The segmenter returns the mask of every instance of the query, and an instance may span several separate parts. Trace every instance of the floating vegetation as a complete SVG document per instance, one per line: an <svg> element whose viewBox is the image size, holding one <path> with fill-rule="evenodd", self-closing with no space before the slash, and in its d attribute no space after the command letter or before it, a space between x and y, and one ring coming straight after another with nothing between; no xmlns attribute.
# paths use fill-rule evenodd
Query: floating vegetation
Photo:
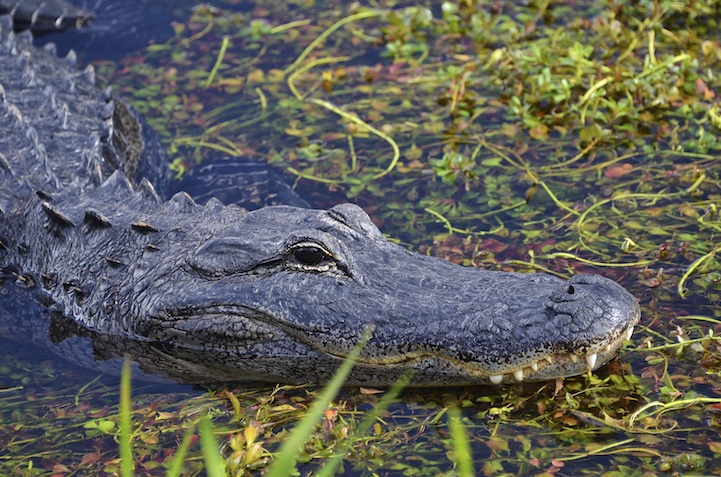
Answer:
<svg viewBox="0 0 721 477"><path fill-rule="evenodd" d="M615 361L593 374L555 383L435 390L343 389L326 406L321 389L310 386L246 386L208 391L135 385L130 439L134 475L200 475L204 469L204 451L217 445L226 475L260 475L272 464L294 428L318 401L326 407L296 456L299 472L356 475L590 475L627 476L690 472L721 475L721 273L718 244L721 231L721 150L719 2L714 0L610 2L417 2L303 2L256 3L244 14L202 5L176 26L173 39L115 63L98 63L98 74L146 116L167 146L178 174L217 154L262 158L287 172L303 195L320 207L351 199L364 207L384 231L412 248L470 266L519 271L542 270L562 276L593 271L618 280L641 300L643 318L632 342ZM119 475L127 455L118 388L114 379L91 377L21 351L0 354L0 469L2 475Z"/></svg>

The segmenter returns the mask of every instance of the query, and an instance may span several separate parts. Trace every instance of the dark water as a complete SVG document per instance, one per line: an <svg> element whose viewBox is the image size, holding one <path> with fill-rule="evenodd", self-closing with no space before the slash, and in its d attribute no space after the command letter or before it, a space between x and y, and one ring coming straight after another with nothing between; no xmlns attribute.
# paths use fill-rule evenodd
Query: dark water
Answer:
<svg viewBox="0 0 721 477"><path fill-rule="evenodd" d="M37 44L41 45L50 42L56 43L59 55L64 55L71 49L77 52L84 62L109 59L116 60L145 48L148 44L164 42L173 35L172 23L187 18L188 12L198 4L189 0L168 1L156 0L137 0L129 2L122 2L102 0L91 0L81 3L82 7L94 14L94 20L90 25L78 30L73 29L61 32L45 33L37 37ZM249 5L225 1L218 1L217 6L234 11L247 11Z"/></svg>
<svg viewBox="0 0 721 477"><path fill-rule="evenodd" d="M628 214L623 220L608 211L588 220L601 238L627 226L638 243L653 242L653 227L640 219L648 208L656 216L654 226L676 228L674 240L666 242L663 266L617 270L578 264L574 270L602 273L623 283L642 301L644 318L631 346L589 381L582 377L569 380L560 398L554 392L554 383L525 384L504 389L482 388L406 391L388 411L377 441L357 445L345 468L346 475L438 475L453 470L444 408L460 402L478 471L487 475L516 474L598 475L604 471L626 476L663 468L664 462L673 461L673 469L720 473L715 443L721 441L717 411L694 403L671 410L664 419L641 421L638 426L658 427L659 434L628 432L611 420L604 423L604 412L621 421L647 402L718 397L721 387L719 356L713 344L651 354L635 348L650 339L656 344L675 342L676 325L687 340L721 331L718 322L688 319L683 316L720 319L718 292L712 277L702 283L690 282L693 290L687 299L679 299L672 285L663 285L670 275L678 278L699 255L689 257L686 247L692 248L695 231L679 218L690 202L670 197L647 204L628 199L612 205ZM0 339L0 448L0 473L21 475L86 474L101 472L102 466L83 467L80 460L92 449L108 461L117 455L113 438L84 426L116 412L118 376L85 370L31 344ZM477 191L447 193L448 186L437 180L416 181L411 185L380 183L387 192L365 190L354 196L351 186L331 187L300 181L299 188L315 205L324 207L352 198L370 211L383 230L417 248L461 261L486 260L473 252L475 243L495 252L494 266L509 260L528 260L528 250L540 251L553 234L539 235L535 243L529 231L549 229L553 224L543 217L557 214L555 204L541 192L530 197L523 220L510 212L474 219L475 210L463 214L454 225L488 231L502 221L510 236L501 234L483 242L457 238L433 240L446 230L429 216L419 222L416 203L439 197L460 202L473 199ZM120 7L102 2L87 6L97 13L97 23L85 31L48 35L38 40L77 50L81 63L93 61L113 84L122 83L122 68L145 56L147 43L164 44L173 34L173 22L187 25L193 2L133 2ZM256 123L240 132L250 150L272 158L275 152L311 153L316 144L320 155L303 162L327 165L346 142L322 133L307 141L278 134L278 129L302 128L305 109L280 108L258 113L257 104L238 100L231 94L211 90L198 93L210 105L226 104L225 108L204 125L188 124L188 134L240 117ZM244 426L229 424L230 403L209 392L178 384L135 383L136 410L181 415L186 408L215 413L219 426L232 432ZM259 2L212 2L215 6L259 18L275 25L305 18L322 19L325 7L311 2L292 2L275 23L271 8ZM597 185L558 180L556 192L563 200L583 202L609 185L599 176ZM273 387L244 385L235 388L244 407L257 411L273 391ZM441 134L436 132L397 139L404 150L415 144L427 150L441 150L443 137L454 132L450 127ZM174 449L183 431L176 426L148 446L143 461L161 460L159 448ZM338 400L342 411L371 409L376 401L350 388ZM387 74L393 62L378 49L353 60L354 65L381 66L379 75ZM307 42L300 45L271 46L280 70L291 62ZM492 131L516 120L490 106L483 123ZM529 151L527 157L538 159L569 148L562 138L556 144ZM652 177L656 172L650 155L639 155L626 161ZM291 389L272 399L279 405L304 401L305 390ZM123 98L142 103L141 91L147 84L118 85ZM695 159L679 158L677 170L668 166L667 184L652 184L657 190L678 180L675 171L695 165ZM162 124L162 113L149 101L145 112L154 125ZM496 171L485 170L485 191L504 180ZM220 37L210 34L204 48L210 58L217 50ZM522 200L529 188L516 177L510 190ZM596 12L572 10L567 14L590 20ZM719 202L718 188L699 207ZM708 175L718 174L719 163L710 161ZM254 54L261 48L249 41L243 46ZM149 475L163 475L162 468L143 470ZM439 16L442 7L434 2L432 12ZM643 140L654 144L654 130ZM166 58L167 68L175 67L172 58ZM168 131L161 127L158 132L167 139ZM336 118L330 118L328 128L335 127ZM180 155L193 148L180 146ZM429 112L419 106L418 117ZM558 11L573 7L563 2ZM162 65L162 54L152 58ZM615 449L631 448L615 455Z"/></svg>

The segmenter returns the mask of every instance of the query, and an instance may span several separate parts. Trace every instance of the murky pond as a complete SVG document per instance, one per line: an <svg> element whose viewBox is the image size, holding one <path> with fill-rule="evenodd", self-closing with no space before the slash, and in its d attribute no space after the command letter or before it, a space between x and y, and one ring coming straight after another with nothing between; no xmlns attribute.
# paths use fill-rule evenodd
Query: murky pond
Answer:
<svg viewBox="0 0 721 477"><path fill-rule="evenodd" d="M721 474L721 350L717 344L721 323L721 270L717 256L721 224L721 108L721 45L718 34L721 4L713 1L635 3L538 1L514 5L503 2L223 2L195 7L178 3L171 11L151 3L143 19L157 19L151 46L115 48L106 32L95 40L111 44L89 52L85 36L66 40L79 48L80 62L93 60L99 80L135 106L160 135L178 176L218 154L244 156L273 165L313 207L327 207L350 200L364 207L385 234L409 248L469 266L522 272L544 271L564 277L583 272L599 273L619 282L641 301L642 321L617 358L593 374L562 381L505 386L402 391L377 417L373 413L388 390L348 387L335 398L298 458L302 476L316 471L337 451L344 455L339 475L454 475L464 472L458 441L449 425L459 408L476 475L650 475L668 473ZM0 340L0 475L101 475L118 473L119 377L79 368L32 344ZM260 475L323 388L312 386L236 385L211 390L133 380L133 455L136 475L165 475L185 435L205 416L210 416L231 475ZM203 458L193 433L183 475L203 474ZM137 22L137 28L153 29L153 22Z"/></svg>

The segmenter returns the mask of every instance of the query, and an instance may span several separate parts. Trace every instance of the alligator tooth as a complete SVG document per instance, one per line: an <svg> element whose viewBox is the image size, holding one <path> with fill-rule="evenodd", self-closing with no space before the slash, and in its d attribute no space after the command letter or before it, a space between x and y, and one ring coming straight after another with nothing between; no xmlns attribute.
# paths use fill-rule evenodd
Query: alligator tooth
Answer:
<svg viewBox="0 0 721 477"><path fill-rule="evenodd" d="M515 379L520 382L522 381L524 376L523 371L523 369L515 370L513 374Z"/></svg>
<svg viewBox="0 0 721 477"><path fill-rule="evenodd" d="M578 356L575 354L570 354L569 356L570 360L574 363L577 363L578 359Z"/></svg>
<svg viewBox="0 0 721 477"><path fill-rule="evenodd" d="M545 358L546 361L550 364L554 364L554 357L551 355L547 355Z"/></svg>
<svg viewBox="0 0 721 477"><path fill-rule="evenodd" d="M533 361L530 366L533 371L536 372L537 372L539 368L538 363L538 362Z"/></svg>
<svg viewBox="0 0 721 477"><path fill-rule="evenodd" d="M612 350L612 345L610 344L606 346L606 352L611 352Z"/></svg>
<svg viewBox="0 0 721 477"><path fill-rule="evenodd" d="M634 327L633 326L629 328L626 333L626 340L630 340L634 331Z"/></svg>
<svg viewBox="0 0 721 477"><path fill-rule="evenodd" d="M598 353L593 353L585 356L586 360L589 370L593 370L596 364L598 355L596 354Z"/></svg>
<svg viewBox="0 0 721 477"><path fill-rule="evenodd" d="M499 384L501 383L503 379L503 375L491 375L489 378L490 382L493 384Z"/></svg>

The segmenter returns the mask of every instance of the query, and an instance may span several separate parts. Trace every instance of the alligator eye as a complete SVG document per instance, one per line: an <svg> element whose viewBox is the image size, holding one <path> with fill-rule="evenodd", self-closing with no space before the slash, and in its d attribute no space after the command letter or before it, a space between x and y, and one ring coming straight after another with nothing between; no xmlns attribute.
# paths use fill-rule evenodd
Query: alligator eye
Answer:
<svg viewBox="0 0 721 477"><path fill-rule="evenodd" d="M317 266L330 257L320 248L312 246L302 246L294 249L293 252L293 257L298 263L309 266Z"/></svg>

